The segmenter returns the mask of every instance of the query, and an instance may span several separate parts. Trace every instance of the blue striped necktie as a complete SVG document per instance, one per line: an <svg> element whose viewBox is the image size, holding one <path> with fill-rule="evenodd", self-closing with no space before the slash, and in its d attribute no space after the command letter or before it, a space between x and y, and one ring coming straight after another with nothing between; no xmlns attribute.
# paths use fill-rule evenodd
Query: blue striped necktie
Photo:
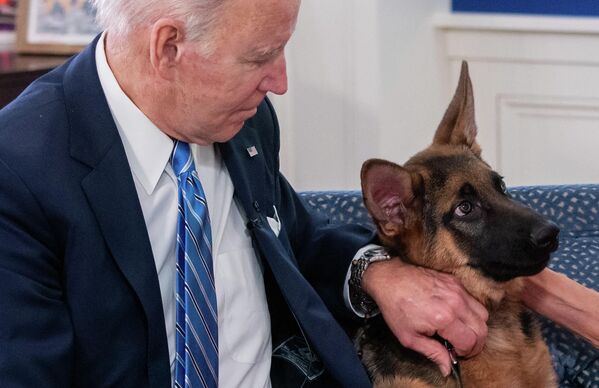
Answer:
<svg viewBox="0 0 599 388"><path fill-rule="evenodd" d="M189 145L183 142L176 141L171 160L171 164L178 180L178 202L176 285L176 340L175 387L218 387L218 344L217 307L213 269L211 228L205 195L196 171Z"/></svg>

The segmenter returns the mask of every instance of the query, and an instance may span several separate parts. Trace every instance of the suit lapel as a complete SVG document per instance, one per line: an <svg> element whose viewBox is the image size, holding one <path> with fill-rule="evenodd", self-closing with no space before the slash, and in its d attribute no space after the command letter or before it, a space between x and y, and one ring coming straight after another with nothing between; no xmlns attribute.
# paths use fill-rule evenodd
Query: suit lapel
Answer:
<svg viewBox="0 0 599 388"><path fill-rule="evenodd" d="M89 166L92 171L82 180L82 187L99 224L109 249L116 263L138 297L147 317L148 345L148 366L151 385L157 387L170 386L170 373L164 316L157 274L148 234L124 148L109 109L98 78L95 62L95 49L98 37L95 41L69 63L64 78L64 87L70 127L70 151L73 158Z"/></svg>
<svg viewBox="0 0 599 388"><path fill-rule="evenodd" d="M263 153L256 138L260 132L246 125L235 138L224 144L220 144L222 154L235 188L235 196L244 209L249 220L248 227L252 232L253 241L260 255L269 266L282 293L292 312L299 322L305 334L318 352L322 360L335 378L345 386L364 387L370 385L367 375L361 365L350 340L326 307L321 299L300 272L293 256L282 242L271 230L265 217L274 203L274 178L267 168ZM251 157L246 149L253 146L257 147L258 155Z"/></svg>
<svg viewBox="0 0 599 388"><path fill-rule="evenodd" d="M274 187L274 183L270 174L266 168L266 163L264 159L264 153L259 142L256 142L253 136L248 136L248 134L252 134L255 130L246 124L240 132L232 139L226 143L219 144L220 151L235 188L235 196L241 205L250 221L258 218L260 213L265 212L270 212L274 203L274 193L270 193L266 190ZM253 157L248 150L248 148L255 147L257 153Z"/></svg>

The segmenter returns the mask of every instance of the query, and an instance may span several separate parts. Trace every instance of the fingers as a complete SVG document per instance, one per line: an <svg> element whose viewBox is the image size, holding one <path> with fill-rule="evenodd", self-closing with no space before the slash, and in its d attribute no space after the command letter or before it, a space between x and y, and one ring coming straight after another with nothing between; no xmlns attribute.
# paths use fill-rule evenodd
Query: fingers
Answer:
<svg viewBox="0 0 599 388"><path fill-rule="evenodd" d="M476 314L476 315L481 321L486 322L488 321L488 317L489 317L488 311L480 302L475 299L469 294L467 292L465 293L466 297L465 299L467 304L470 309L469 311L471 311Z"/></svg>
<svg viewBox="0 0 599 388"><path fill-rule="evenodd" d="M444 283L449 292L447 303L456 310L464 311L465 312L475 314L474 319L486 322L488 319L488 312L486 308L466 291L459 281L454 276L447 274L441 274L440 278ZM471 317L464 317L468 319Z"/></svg>
<svg viewBox="0 0 599 388"><path fill-rule="evenodd" d="M487 337L487 325L488 313L485 307L469 294L454 276L420 267L415 267L404 263L400 266L395 265L391 259L378 267L373 266L369 279L371 286L370 293L379 307L388 326L404 346L421 353L438 364L445 376L451 371L451 361L447 350L441 343L429 337L437 333L452 344L457 354L463 357L471 357L481 352Z"/></svg>
<svg viewBox="0 0 599 388"><path fill-rule="evenodd" d="M488 319L488 313L485 307L470 295L466 291L453 277L449 278L442 278L446 283L446 287L447 293L443 295L436 314L434 315L433 326L436 332L451 343L454 347L458 355L465 357L471 357L481 352L484 346L488 331L486 323Z"/></svg>
<svg viewBox="0 0 599 388"><path fill-rule="evenodd" d="M455 321L437 331L439 335L448 341L452 344L457 354L461 356L466 357L477 354L481 351L484 344L484 338L480 338L473 329L459 320L455 320Z"/></svg>
<svg viewBox="0 0 599 388"><path fill-rule="evenodd" d="M437 332L450 342L454 347L458 355L465 357L473 356L481 352L484 346L488 332L486 322L488 318L488 312L481 304L469 295L465 294L465 301L462 308L462 306L453 311L456 318L445 327Z"/></svg>
<svg viewBox="0 0 599 388"><path fill-rule="evenodd" d="M404 339L402 343L404 346L422 354L437 364L444 377L448 376L451 372L451 360L447 349L439 342L426 336L417 335L412 337Z"/></svg>

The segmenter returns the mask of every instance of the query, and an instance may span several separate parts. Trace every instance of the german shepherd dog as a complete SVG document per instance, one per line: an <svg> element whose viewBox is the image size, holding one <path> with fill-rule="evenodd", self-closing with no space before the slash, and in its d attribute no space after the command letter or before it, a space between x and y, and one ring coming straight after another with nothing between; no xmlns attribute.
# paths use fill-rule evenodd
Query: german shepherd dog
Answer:
<svg viewBox="0 0 599 388"><path fill-rule="evenodd" d="M481 353L474 357L460 361L460 370L444 378L433 362L400 344L380 316L372 318L360 330L355 340L363 361L376 387L467 387L478 388L557 387L556 379L548 349L542 338L539 326L532 314L522 305L519 296L523 286L521 277L535 274L543 270L558 245L558 227L530 209L510 199L502 178L481 157L481 150L475 139L477 131L475 123L473 94L467 63L463 62L458 87L429 147L412 157L403 167L385 160L372 159L365 162L361 170L362 190L365 204L376 225L380 240L392 254L409 263L454 275L471 295L484 305L489 312L487 341Z"/></svg>

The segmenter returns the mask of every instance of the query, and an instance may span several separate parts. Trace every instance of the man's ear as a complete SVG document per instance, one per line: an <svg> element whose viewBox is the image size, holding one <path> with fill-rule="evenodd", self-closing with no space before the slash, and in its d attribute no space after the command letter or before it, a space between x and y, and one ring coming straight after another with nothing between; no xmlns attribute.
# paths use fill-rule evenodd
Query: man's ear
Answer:
<svg viewBox="0 0 599 388"><path fill-rule="evenodd" d="M407 221L407 211L413 204L415 197L415 189L419 183L409 171L402 167L391 162L379 159L371 159L364 162L361 172L361 179L362 191L365 205L381 232L390 237L397 235L405 228Z"/></svg>
<svg viewBox="0 0 599 388"><path fill-rule="evenodd" d="M180 61L182 56L184 39L183 24L173 19L166 18L156 21L151 29L150 46L150 60L153 70L165 79L172 79L173 75L173 70Z"/></svg>

